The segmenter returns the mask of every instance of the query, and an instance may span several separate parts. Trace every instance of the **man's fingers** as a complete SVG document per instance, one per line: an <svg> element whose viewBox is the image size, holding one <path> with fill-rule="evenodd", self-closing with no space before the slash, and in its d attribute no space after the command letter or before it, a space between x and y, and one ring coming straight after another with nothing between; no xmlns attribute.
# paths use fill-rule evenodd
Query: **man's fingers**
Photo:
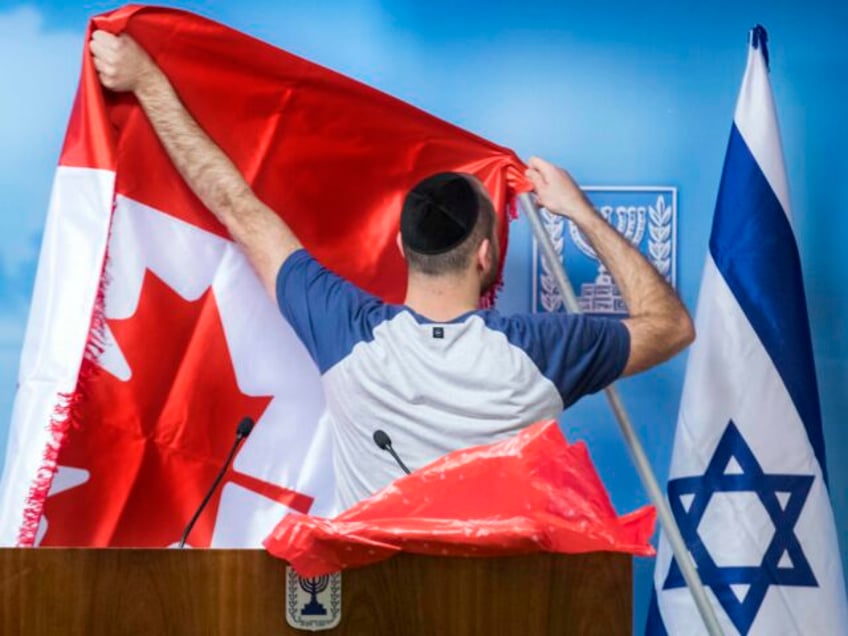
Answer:
<svg viewBox="0 0 848 636"><path fill-rule="evenodd" d="M115 57L114 50L105 43L101 41L91 40L89 47L89 49L96 63L99 60L108 60L112 61Z"/></svg>
<svg viewBox="0 0 848 636"><path fill-rule="evenodd" d="M100 73L112 73L114 70L113 66L101 58L97 57L93 57L93 62L96 70Z"/></svg>
<svg viewBox="0 0 848 636"><path fill-rule="evenodd" d="M92 35L92 42L104 47L109 47L114 49L118 43L119 37L106 31L100 30L95 30Z"/></svg>
<svg viewBox="0 0 848 636"><path fill-rule="evenodd" d="M534 169L528 169L525 173L525 175L531 182L536 190L545 185L545 181L540 173Z"/></svg>
<svg viewBox="0 0 848 636"><path fill-rule="evenodd" d="M534 168L528 168L525 173L527 177L531 182L533 186L532 199L537 206L546 207L545 193L547 192L547 184L542 174Z"/></svg>
<svg viewBox="0 0 848 636"><path fill-rule="evenodd" d="M546 175L541 168L543 168L542 161L536 157L531 157L528 162L528 168L525 172L526 176L538 185L543 184L547 181Z"/></svg>
<svg viewBox="0 0 848 636"><path fill-rule="evenodd" d="M89 49L91 53L95 56L101 56L104 52L103 48L103 44L92 38L89 43Z"/></svg>
<svg viewBox="0 0 848 636"><path fill-rule="evenodd" d="M540 172L545 172L551 165L546 161L537 156L533 156L529 159L528 163L530 166Z"/></svg>
<svg viewBox="0 0 848 636"><path fill-rule="evenodd" d="M119 57L121 42L119 37L105 31L98 30L93 33L89 45L89 49L95 58L99 58L114 61Z"/></svg>
<svg viewBox="0 0 848 636"><path fill-rule="evenodd" d="M526 174L533 184L537 192L541 189L547 189L553 186L557 180L557 175L555 166L538 157L531 157L528 163L529 167Z"/></svg>

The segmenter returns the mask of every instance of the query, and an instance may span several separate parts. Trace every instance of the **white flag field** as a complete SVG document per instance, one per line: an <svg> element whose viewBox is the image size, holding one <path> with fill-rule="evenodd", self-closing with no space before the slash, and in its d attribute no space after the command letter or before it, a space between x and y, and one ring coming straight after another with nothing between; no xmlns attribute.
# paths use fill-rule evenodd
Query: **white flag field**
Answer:
<svg viewBox="0 0 848 636"><path fill-rule="evenodd" d="M799 257L791 224L789 197L775 107L769 81L765 30L758 26L751 33L747 62L730 135L695 319L698 339L690 351L669 476L667 497L725 634L776 634L843 635L848 633L848 607L835 525L829 498L819 400ZM649 634L698 634L706 632L665 536L661 536L654 577L654 593L647 628Z"/></svg>

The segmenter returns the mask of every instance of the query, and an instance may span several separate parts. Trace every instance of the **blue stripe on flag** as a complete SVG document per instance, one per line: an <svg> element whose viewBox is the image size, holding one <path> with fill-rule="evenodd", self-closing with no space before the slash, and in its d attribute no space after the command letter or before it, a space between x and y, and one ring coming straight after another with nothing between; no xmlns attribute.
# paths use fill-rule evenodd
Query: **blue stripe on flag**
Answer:
<svg viewBox="0 0 848 636"><path fill-rule="evenodd" d="M827 475L819 400L799 257L791 225L778 200L734 123L732 128L719 191L710 241L710 251L717 266L775 365L803 422L827 485Z"/></svg>

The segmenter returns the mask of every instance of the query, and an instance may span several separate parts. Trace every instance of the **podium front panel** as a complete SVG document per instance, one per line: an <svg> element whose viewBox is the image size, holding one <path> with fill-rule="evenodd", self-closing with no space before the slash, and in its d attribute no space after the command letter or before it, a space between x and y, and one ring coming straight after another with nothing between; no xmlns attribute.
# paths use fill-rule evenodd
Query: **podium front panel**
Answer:
<svg viewBox="0 0 848 636"><path fill-rule="evenodd" d="M0 634L31 636L84 635L282 635L310 633L292 629L286 622L286 564L259 550L204 550L0 548ZM450 558L402 554L381 563L343 572L341 624L325 634L376 636L465 636L532 636L548 634L630 634L632 621L631 556L612 553L590 553L577 555L542 554L494 558Z"/></svg>

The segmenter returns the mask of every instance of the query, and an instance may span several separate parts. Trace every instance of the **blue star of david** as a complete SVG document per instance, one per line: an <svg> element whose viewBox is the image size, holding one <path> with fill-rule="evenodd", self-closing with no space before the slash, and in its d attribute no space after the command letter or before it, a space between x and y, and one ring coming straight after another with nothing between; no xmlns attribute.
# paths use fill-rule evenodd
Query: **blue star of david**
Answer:
<svg viewBox="0 0 848 636"><path fill-rule="evenodd" d="M737 630L747 635L770 585L817 587L817 582L794 530L814 480L812 475L766 474L731 419L703 476L672 479L668 484L668 493L673 514L694 560L704 585L710 587ZM711 498L715 492L755 492L776 529L759 566L717 566L696 530ZM672 561L663 589L684 587L685 583L676 560ZM743 600L739 600L730 588L731 584L746 584L750 586ZM731 459L735 457L742 473L724 474ZM784 553L788 554L792 567L778 567ZM690 507L685 509L681 500L681 495L693 495ZM777 493L788 493L788 499L783 507L779 501Z"/></svg>

